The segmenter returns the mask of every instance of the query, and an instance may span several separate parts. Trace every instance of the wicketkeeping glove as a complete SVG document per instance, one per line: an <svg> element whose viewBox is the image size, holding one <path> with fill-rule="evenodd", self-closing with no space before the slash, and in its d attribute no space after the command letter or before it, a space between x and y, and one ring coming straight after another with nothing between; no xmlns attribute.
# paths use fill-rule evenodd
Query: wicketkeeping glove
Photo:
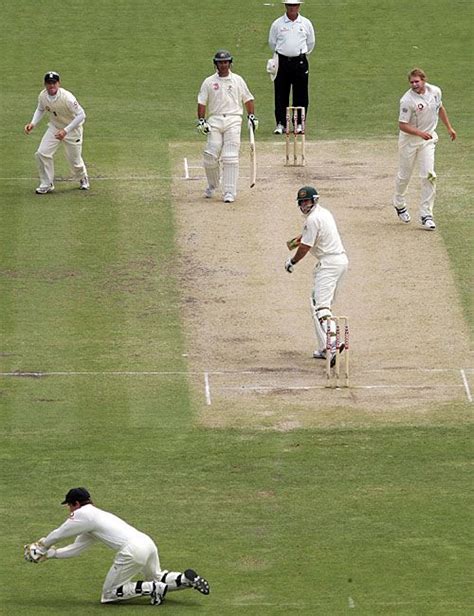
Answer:
<svg viewBox="0 0 474 616"><path fill-rule="evenodd" d="M29 562L38 563L43 561L47 559L47 555L48 549L43 545L39 542L24 545L24 559Z"/></svg>
<svg viewBox="0 0 474 616"><path fill-rule="evenodd" d="M294 265L292 261L292 259L290 256L285 262L285 269L288 273L292 273L294 270Z"/></svg>
<svg viewBox="0 0 474 616"><path fill-rule="evenodd" d="M257 131L259 125L259 121L255 116L254 114L249 114L248 116L249 126L250 129L250 125L251 125L255 133L256 130Z"/></svg>
<svg viewBox="0 0 474 616"><path fill-rule="evenodd" d="M199 118L197 122L197 129L201 134L205 135L209 133L211 128L209 124L205 118Z"/></svg>

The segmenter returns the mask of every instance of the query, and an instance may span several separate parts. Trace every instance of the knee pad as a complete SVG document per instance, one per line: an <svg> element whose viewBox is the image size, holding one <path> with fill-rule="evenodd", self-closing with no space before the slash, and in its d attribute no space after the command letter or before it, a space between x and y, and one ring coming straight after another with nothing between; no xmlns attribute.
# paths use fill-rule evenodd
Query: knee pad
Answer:
<svg viewBox="0 0 474 616"><path fill-rule="evenodd" d="M210 169L219 167L218 166L218 160L217 155L208 151L204 151L203 156L203 163L205 168L210 168Z"/></svg>
<svg viewBox="0 0 474 616"><path fill-rule="evenodd" d="M332 313L330 309L326 307L318 307L314 306L314 312L315 318L319 321L321 325L328 320L330 320L332 316Z"/></svg>
<svg viewBox="0 0 474 616"><path fill-rule="evenodd" d="M233 165L237 165L239 161L239 154L240 144L236 142L228 142L224 144L222 151L222 159L223 163Z"/></svg>

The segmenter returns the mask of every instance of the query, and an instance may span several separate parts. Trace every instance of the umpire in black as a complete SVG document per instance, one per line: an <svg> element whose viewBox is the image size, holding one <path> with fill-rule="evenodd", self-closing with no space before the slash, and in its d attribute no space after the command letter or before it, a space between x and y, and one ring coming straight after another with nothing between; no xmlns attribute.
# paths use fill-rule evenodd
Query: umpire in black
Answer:
<svg viewBox="0 0 474 616"><path fill-rule="evenodd" d="M286 109L289 105L291 87L293 91L293 106L302 106L307 110L309 101L308 90L308 84L309 68L307 56L313 50L316 41L314 29L311 21L299 14L300 6L304 1L295 0L290 3L284 1L286 13L272 23L269 34L269 44L272 50L278 57L278 70L274 83L276 127L274 131L275 134L283 134L286 120ZM301 132L301 118L297 117L299 126L294 129Z"/></svg>

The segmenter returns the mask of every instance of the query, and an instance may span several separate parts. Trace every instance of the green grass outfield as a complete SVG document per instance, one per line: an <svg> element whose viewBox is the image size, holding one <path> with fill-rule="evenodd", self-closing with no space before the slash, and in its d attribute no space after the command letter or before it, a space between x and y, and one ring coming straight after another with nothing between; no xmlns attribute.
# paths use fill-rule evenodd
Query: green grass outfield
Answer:
<svg viewBox="0 0 474 616"><path fill-rule="evenodd" d="M473 509L468 465L473 452L470 421L451 425L446 418L430 427L410 426L357 430L297 431L285 434L198 429L186 377L186 349L178 310L180 289L172 275L176 251L168 149L171 142L201 138L194 133L196 94L202 79L212 72L212 54L224 46L235 55L235 71L243 75L256 96L261 139L273 139L272 87L264 69L269 53L266 41L270 22L282 13L279 2L185 0L172 4L156 0L0 0L1 121L0 126L0 372L90 372L96 375L0 377L1 457L1 615L93 614L116 609L125 615L153 609L142 603L103 608L97 600L113 554L100 546L72 561L54 561L35 567L22 562L22 546L60 524L65 514L59 503L69 486L87 485L99 506L112 510L157 539L164 568L195 567L209 578L213 592L207 598L191 592L172 594L161 609L171 614L270 616L276 614L460 615L470 613ZM444 93L444 101L460 141L449 144L443 125L437 155L439 183L436 218L451 260L466 317L472 328L472 164L473 129L471 84L473 3L459 0L306 1L303 14L312 19L318 31L318 48L311 60L311 103L308 132L317 139L393 137L396 133L399 96L407 89L406 72L420 64ZM60 181L54 194L37 198L34 152L45 127L44 123L28 138L21 134L35 107L44 71L56 69L87 111L84 154L92 177L92 190L85 194ZM167 376L113 376L96 374L111 371L175 372ZM60 153L56 158L58 175L68 173ZM467 404L458 410L467 418L471 408Z"/></svg>

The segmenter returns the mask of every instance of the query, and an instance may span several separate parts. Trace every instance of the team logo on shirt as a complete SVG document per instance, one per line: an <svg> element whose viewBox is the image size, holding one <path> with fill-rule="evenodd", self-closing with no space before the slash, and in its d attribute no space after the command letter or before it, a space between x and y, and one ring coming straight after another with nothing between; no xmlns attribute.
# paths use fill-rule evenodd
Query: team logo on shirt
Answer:
<svg viewBox="0 0 474 616"><path fill-rule="evenodd" d="M213 89L217 91L220 87L218 83L214 82L212 85Z"/></svg>
<svg viewBox="0 0 474 616"><path fill-rule="evenodd" d="M409 112L408 111L408 108L402 108L402 112L405 113Z"/></svg>
<svg viewBox="0 0 474 616"><path fill-rule="evenodd" d="M424 104L420 103L418 103L417 106L418 110L420 110L420 111L424 109Z"/></svg>
<svg viewBox="0 0 474 616"><path fill-rule="evenodd" d="M48 106L45 107L45 108L47 112L51 112L51 108Z"/></svg>

